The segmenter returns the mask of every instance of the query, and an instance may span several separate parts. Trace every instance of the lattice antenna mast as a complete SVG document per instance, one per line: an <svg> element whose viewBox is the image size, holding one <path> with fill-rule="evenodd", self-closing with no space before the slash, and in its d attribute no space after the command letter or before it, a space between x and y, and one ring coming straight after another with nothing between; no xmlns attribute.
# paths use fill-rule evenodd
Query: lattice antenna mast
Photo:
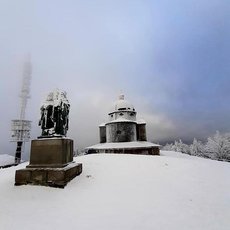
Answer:
<svg viewBox="0 0 230 230"><path fill-rule="evenodd" d="M27 102L27 101L30 97L30 85L32 73L32 68L30 59L30 55L24 65L23 75L23 78L21 92L19 96L21 99L20 117L20 120L24 120L25 118L25 113Z"/></svg>
<svg viewBox="0 0 230 230"><path fill-rule="evenodd" d="M12 136L11 141L16 142L17 142L17 147L15 155L15 164L19 164L21 161L21 155L23 144L24 143L30 140L31 121L27 120L25 120L25 116L27 101L30 97L30 85L32 74L32 68L30 58L29 56L28 58L24 65L23 74L22 86L21 91L19 96L21 100L20 111L20 118L16 120L12 120Z"/></svg>

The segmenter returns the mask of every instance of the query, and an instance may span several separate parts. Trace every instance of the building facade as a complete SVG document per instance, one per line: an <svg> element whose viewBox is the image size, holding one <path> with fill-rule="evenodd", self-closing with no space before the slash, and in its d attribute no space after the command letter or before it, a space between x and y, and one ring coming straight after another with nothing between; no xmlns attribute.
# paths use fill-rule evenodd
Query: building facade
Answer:
<svg viewBox="0 0 230 230"><path fill-rule="evenodd" d="M154 144L147 141L146 128L146 122L143 120L136 120L137 113L133 105L129 101L125 100L124 96L125 95L121 94L118 99L113 105L108 115L108 122L104 123L99 126L100 144L96 145L86 148L86 153L125 153L146 154L159 155L159 145Z"/></svg>

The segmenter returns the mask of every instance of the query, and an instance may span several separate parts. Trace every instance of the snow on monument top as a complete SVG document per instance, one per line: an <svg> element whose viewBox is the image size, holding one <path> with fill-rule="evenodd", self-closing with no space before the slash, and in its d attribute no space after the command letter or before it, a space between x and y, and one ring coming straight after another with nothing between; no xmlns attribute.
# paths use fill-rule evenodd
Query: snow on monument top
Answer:
<svg viewBox="0 0 230 230"><path fill-rule="evenodd" d="M69 102L67 98L67 94L66 91L62 91L58 89L55 89L55 90L49 93L48 94L45 100L42 104L41 107L46 107L51 105L56 106L60 106L58 105L64 104L69 105Z"/></svg>

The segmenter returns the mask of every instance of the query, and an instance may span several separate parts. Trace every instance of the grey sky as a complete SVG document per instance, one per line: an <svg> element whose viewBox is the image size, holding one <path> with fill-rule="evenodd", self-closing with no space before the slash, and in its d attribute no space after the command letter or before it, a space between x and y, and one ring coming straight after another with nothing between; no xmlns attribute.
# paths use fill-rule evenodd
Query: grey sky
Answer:
<svg viewBox="0 0 230 230"><path fill-rule="evenodd" d="M230 98L229 88L230 18L230 5L228 0L179 0L171 1L167 0L157 1L130 0L122 1L97 0L93 1L74 0L58 1L0 0L0 74L2 82L0 86L1 108L1 128L0 153L14 154L15 145L8 142L10 135L10 120L18 117L19 111L19 94L21 83L23 65L27 52L31 54L33 69L31 89L31 97L27 109L27 118L33 121L32 137L36 138L40 133L40 129L37 125L40 113L39 108L43 98L47 93L55 88L66 90L71 104L69 136L75 140L76 146L82 148L98 142L98 125L105 120L109 109L121 90L134 105L138 113L139 118L144 118L147 122L148 139L160 142L180 138L190 141L193 137L206 138L217 130L226 132L230 130L228 102Z"/></svg>

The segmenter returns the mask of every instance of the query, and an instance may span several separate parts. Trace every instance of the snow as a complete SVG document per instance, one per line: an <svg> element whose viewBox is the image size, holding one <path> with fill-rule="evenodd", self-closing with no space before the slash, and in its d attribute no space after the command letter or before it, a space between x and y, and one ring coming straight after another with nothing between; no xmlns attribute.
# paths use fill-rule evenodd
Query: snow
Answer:
<svg viewBox="0 0 230 230"><path fill-rule="evenodd" d="M143 119L139 119L138 121L137 119L137 124L146 124L146 121Z"/></svg>
<svg viewBox="0 0 230 230"><path fill-rule="evenodd" d="M65 189L36 186L24 186L14 187L15 169L25 168L26 163L18 166L0 170L0 195L1 199L0 228L6 230L20 229L25 230L75 229L88 230L94 229L113 230L150 230L154 229L167 230L230 230L230 163L220 162L172 152L163 151L160 156L127 155L123 154L94 154L74 158L78 162L83 163L83 173L70 182Z"/></svg>
<svg viewBox="0 0 230 230"><path fill-rule="evenodd" d="M132 148L140 148L153 147L160 146L160 145L145 141L134 141L132 142L119 142L103 143L98 144L85 148L88 149L111 149L116 148L114 149L121 148L125 149Z"/></svg>
<svg viewBox="0 0 230 230"><path fill-rule="evenodd" d="M106 124L107 123L102 123L98 126L100 127L104 127Z"/></svg>
<svg viewBox="0 0 230 230"><path fill-rule="evenodd" d="M14 164L15 159L13 158L15 157L5 154L0 154L0 166L4 166Z"/></svg>
<svg viewBox="0 0 230 230"><path fill-rule="evenodd" d="M116 111L119 111L121 109L125 109L127 111L135 111L134 106L128 101L124 99L124 95L122 94L120 95L119 96L119 97L117 101L115 101L111 109L110 110L111 112L109 113L112 113Z"/></svg>
<svg viewBox="0 0 230 230"><path fill-rule="evenodd" d="M41 106L41 107L46 108L51 105L57 107L55 106L60 106L62 103L68 105L69 105L69 102L66 95L68 94L64 91L58 90L60 89L56 89L54 90L48 94L45 100Z"/></svg>
<svg viewBox="0 0 230 230"><path fill-rule="evenodd" d="M122 117L118 117L117 119L110 121L105 124L107 124L121 122L127 123L125 122L138 123L136 121L128 119Z"/></svg>

